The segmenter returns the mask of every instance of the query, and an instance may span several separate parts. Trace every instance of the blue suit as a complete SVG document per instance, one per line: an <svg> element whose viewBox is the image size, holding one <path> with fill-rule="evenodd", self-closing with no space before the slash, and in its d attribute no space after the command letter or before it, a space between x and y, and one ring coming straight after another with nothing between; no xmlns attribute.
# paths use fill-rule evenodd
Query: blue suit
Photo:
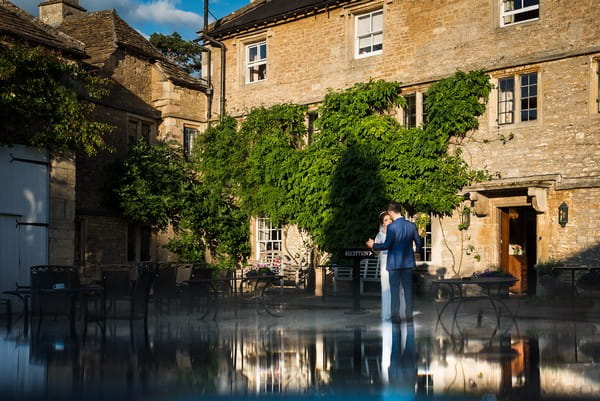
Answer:
<svg viewBox="0 0 600 401"><path fill-rule="evenodd" d="M389 272L392 321L400 318L407 319L412 319L412 270L416 265L413 246L413 241L418 251L422 246L422 241L419 235L415 224L402 218L398 218L387 227L386 242L372 245L375 251L380 251L387 250L387 269ZM400 286L404 289L405 310L400 311Z"/></svg>

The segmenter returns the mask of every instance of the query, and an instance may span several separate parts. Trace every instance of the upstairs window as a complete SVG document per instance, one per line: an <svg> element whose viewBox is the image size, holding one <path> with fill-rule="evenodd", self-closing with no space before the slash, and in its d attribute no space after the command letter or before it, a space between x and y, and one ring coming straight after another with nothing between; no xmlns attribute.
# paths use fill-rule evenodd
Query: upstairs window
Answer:
<svg viewBox="0 0 600 401"><path fill-rule="evenodd" d="M539 19L539 0L500 0L500 26L506 26Z"/></svg>
<svg viewBox="0 0 600 401"><path fill-rule="evenodd" d="M358 58L366 57L381 53L383 46L383 10L378 10L372 12L356 16L355 23L355 56Z"/></svg>
<svg viewBox="0 0 600 401"><path fill-rule="evenodd" d="M266 79L267 67L267 48L266 41L263 41L251 44L246 46L246 83L253 83L262 81Z"/></svg>

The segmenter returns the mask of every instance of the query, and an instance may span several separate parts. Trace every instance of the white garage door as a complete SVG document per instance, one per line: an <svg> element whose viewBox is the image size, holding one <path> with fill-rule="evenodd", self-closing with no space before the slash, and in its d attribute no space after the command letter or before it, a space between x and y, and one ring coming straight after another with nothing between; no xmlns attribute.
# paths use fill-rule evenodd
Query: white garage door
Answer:
<svg viewBox="0 0 600 401"><path fill-rule="evenodd" d="M0 147L0 291L16 288L14 283L29 284L29 266L48 263L49 177L48 157L45 152L22 146Z"/></svg>

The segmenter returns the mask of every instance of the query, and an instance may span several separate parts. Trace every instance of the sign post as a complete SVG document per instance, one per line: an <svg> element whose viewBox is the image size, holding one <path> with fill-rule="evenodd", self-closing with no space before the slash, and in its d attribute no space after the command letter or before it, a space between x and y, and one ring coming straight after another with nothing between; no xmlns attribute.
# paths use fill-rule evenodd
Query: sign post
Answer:
<svg viewBox="0 0 600 401"><path fill-rule="evenodd" d="M352 266L353 268L352 272L353 294L353 309L345 313L365 313L365 311L360 309L360 260L373 256L372 250L368 248L342 248L340 251L340 257L344 259L351 259L353 262Z"/></svg>

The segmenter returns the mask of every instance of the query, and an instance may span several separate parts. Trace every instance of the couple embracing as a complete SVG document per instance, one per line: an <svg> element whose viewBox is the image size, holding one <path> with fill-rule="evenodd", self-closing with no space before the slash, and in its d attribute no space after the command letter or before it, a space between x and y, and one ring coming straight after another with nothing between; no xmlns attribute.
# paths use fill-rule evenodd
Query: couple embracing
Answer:
<svg viewBox="0 0 600 401"><path fill-rule="evenodd" d="M366 244L370 248L379 253L382 299L382 319L390 320L395 323L412 321L413 305L412 282L413 270L416 265L413 246L415 244L418 251L422 246L422 241L419 235L415 224L404 219L401 214L402 208L399 203L393 201L388 204L387 211L380 215L381 228L375 240L369 239Z"/></svg>

